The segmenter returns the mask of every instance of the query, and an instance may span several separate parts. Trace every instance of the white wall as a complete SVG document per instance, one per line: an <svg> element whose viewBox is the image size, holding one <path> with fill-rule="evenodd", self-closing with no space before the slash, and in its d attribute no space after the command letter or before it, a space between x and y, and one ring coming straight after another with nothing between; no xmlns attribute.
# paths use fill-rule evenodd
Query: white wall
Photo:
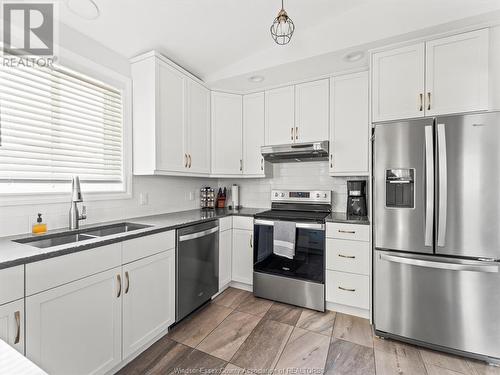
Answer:
<svg viewBox="0 0 500 375"><path fill-rule="evenodd" d="M240 186L240 204L246 207L270 207L270 198L272 189L276 189L333 190L333 211L338 212L346 212L347 191L346 182L349 179L367 179L362 177L351 177L347 178L339 177L330 177L328 174L328 161L318 161L316 162L286 163L279 163L268 165L273 173L269 174L266 172L267 178L255 179L219 179L219 187L229 187L234 183Z"/></svg>

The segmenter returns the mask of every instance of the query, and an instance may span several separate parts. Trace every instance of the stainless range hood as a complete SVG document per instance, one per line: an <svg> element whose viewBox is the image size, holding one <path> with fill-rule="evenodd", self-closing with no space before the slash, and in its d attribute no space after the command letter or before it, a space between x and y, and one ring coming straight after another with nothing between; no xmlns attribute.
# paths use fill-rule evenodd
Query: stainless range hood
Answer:
<svg viewBox="0 0 500 375"><path fill-rule="evenodd" d="M282 162L290 162L311 161L328 160L329 150L329 141L320 141L316 142L300 143L279 145L265 146L261 146L261 153L265 160L273 163Z"/></svg>

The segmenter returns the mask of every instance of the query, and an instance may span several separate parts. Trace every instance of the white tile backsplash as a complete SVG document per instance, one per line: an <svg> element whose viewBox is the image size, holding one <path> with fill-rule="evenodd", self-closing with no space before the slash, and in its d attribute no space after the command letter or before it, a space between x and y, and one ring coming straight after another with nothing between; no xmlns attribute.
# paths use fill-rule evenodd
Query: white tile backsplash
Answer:
<svg viewBox="0 0 500 375"><path fill-rule="evenodd" d="M234 183L240 186L240 204L246 207L270 207L270 200L271 190L276 189L319 190L331 190L333 193L332 199L333 205L332 209L337 212L346 212L347 190L347 180L352 179L366 179L366 177L329 177L328 161L316 161L314 162L284 163L276 163L267 166L271 173L265 173L271 177L251 179L219 179L219 186L224 186L228 187Z"/></svg>

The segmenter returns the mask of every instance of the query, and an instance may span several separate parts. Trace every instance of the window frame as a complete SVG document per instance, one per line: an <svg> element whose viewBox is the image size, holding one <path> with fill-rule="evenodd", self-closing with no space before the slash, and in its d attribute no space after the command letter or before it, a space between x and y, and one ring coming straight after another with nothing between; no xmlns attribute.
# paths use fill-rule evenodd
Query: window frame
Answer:
<svg viewBox="0 0 500 375"><path fill-rule="evenodd" d="M86 192L85 189L86 184L82 183L82 190L84 201L95 201L117 199L127 199L132 197L132 81L130 76L123 75L108 67L63 48L59 47L59 53L57 63L63 67L110 85L120 91L122 95L122 117L123 121L122 138L122 166L123 180L120 190ZM70 198L71 181L66 182L59 182L65 191L38 192L6 193L0 193L0 206L59 203L65 202L69 202ZM13 185L20 184L27 186L32 183L13 182ZM50 184L48 181L42 184Z"/></svg>

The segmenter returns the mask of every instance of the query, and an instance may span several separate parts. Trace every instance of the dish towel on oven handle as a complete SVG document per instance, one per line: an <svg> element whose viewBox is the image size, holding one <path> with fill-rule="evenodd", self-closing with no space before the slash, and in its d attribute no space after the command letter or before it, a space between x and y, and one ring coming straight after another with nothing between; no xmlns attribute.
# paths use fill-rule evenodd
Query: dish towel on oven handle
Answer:
<svg viewBox="0 0 500 375"><path fill-rule="evenodd" d="M287 221L275 221L273 231L273 250L274 254L279 256L288 258L289 259L293 259L295 255L295 246L296 230L296 226L295 222Z"/></svg>

